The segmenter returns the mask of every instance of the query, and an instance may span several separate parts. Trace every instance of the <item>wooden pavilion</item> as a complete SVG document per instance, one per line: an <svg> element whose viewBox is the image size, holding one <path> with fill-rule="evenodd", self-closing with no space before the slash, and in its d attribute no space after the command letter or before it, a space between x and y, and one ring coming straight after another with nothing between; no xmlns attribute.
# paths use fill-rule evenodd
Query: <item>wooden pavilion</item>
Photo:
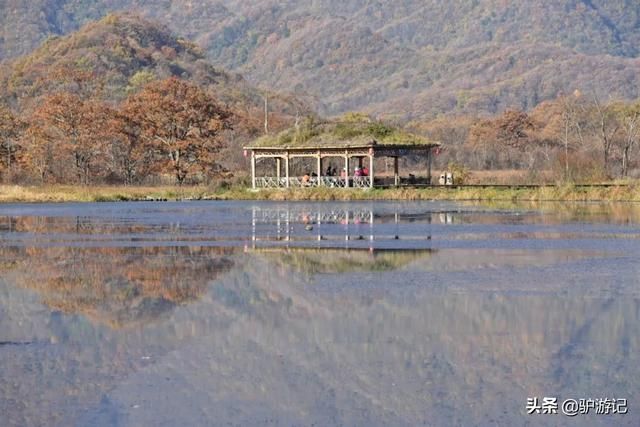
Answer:
<svg viewBox="0 0 640 427"><path fill-rule="evenodd" d="M315 122L308 120L303 124L286 130L276 135L267 135L255 141L252 145L244 147L244 155L251 158L252 189L271 188L308 187L372 188L378 186L409 184L431 184L431 169L433 150L441 144L365 118L360 120L324 122ZM399 171L399 159L410 155L423 157L426 163L424 176L419 177L401 178ZM376 177L375 159L380 157L393 158L393 177L384 178L380 176ZM292 163L298 159L312 159L314 164L311 170L301 174L292 174ZM325 171L323 163L327 158L338 158L343 168L338 174ZM263 172L258 174L259 162Z"/></svg>

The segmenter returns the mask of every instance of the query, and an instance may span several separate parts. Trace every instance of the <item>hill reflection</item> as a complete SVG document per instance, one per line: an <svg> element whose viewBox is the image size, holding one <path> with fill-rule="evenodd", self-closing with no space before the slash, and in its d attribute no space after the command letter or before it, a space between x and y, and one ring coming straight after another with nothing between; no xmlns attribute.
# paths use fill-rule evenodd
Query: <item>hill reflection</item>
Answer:
<svg viewBox="0 0 640 427"><path fill-rule="evenodd" d="M74 316L52 320L13 292L7 320L16 325L30 318L28 326L9 328L26 336L56 336L55 344L0 350L0 395L18 397L26 406L1 408L12 421L25 414L38 421L42 413L57 414L62 424L111 425L111 419L128 419L126 425L205 424L213 418L243 425L258 424L264 415L279 421L275 425L319 424L368 425L475 425L478 419L502 425L520 425L527 395L589 396L612 395L638 400L638 389L633 379L640 375L640 306L636 298L612 297L600 299L574 292L515 293L478 291L469 286L449 292L435 283L488 283L500 276L506 282L524 281L523 286L535 291L535 274L522 278L527 269L424 273L328 274L309 275L254 257L221 276L195 301L166 313L166 318L133 328L115 329L86 324ZM569 268L556 271L556 281L563 282L571 275L586 276ZM590 418L580 425L606 425L612 419ZM15 389L1 379L24 378ZM52 384L37 395L30 391L39 384ZM48 367L34 371L29 367L43 364ZM591 287L605 284L593 281Z"/></svg>
<svg viewBox="0 0 640 427"><path fill-rule="evenodd" d="M52 309L67 313L82 314L94 320L116 327L124 327L139 323L146 323L166 314L179 305L195 301L205 293L209 285L233 267L234 262L230 256L234 249L199 247L91 248L30 248L0 248L0 255L5 261L11 282L19 286L37 291L41 296L43 303Z"/></svg>
<svg viewBox="0 0 640 427"><path fill-rule="evenodd" d="M628 398L631 405L640 398L640 294L638 287L640 240L634 237L636 219L620 210L615 219L606 219L607 208L577 212L495 211L438 205L301 205L248 204L164 206L126 205L104 208L80 207L82 215L3 216L0 246L0 412L6 425L285 425L535 425L548 419L525 417L527 396L556 396L560 398ZM552 418L552 425L640 425L640 412L634 411L623 417Z"/></svg>
<svg viewBox="0 0 640 427"><path fill-rule="evenodd" d="M432 252L431 250L409 249L404 250L344 249L316 248L266 248L253 251L275 264L295 271L312 275L326 273L370 272L381 271L393 271L430 256Z"/></svg>

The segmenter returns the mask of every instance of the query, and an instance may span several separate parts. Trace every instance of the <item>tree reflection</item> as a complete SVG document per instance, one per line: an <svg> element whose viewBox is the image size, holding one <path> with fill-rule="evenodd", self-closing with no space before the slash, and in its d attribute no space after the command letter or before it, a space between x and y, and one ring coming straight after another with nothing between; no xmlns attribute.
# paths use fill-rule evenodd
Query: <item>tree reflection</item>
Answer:
<svg viewBox="0 0 640 427"><path fill-rule="evenodd" d="M304 248L272 248L262 249L258 248L254 251L264 257L274 264L294 271L311 275L326 273L371 272L391 271L400 269L414 262L424 261L434 252L428 249L422 250L406 249L402 250L358 249Z"/></svg>
<svg viewBox="0 0 640 427"><path fill-rule="evenodd" d="M10 277L17 285L37 291L42 297L42 302L51 308L65 313L82 314L94 320L118 328L153 320L171 311L176 306L194 301L202 296L211 282L230 270L234 263L230 256L235 251L224 248L196 247L149 247L91 248L43 248L0 248L5 271L11 271Z"/></svg>

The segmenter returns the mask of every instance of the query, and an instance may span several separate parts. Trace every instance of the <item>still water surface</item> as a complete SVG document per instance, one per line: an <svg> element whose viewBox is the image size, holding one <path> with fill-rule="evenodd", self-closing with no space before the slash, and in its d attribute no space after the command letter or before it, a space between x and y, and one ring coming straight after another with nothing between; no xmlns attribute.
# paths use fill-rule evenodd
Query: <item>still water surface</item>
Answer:
<svg viewBox="0 0 640 427"><path fill-rule="evenodd" d="M0 206L0 425L4 426L351 425L357 426L640 425L640 206L620 204L509 206L488 207L445 203L307 203L195 202ZM528 397L583 398L628 399L627 415L526 415Z"/></svg>

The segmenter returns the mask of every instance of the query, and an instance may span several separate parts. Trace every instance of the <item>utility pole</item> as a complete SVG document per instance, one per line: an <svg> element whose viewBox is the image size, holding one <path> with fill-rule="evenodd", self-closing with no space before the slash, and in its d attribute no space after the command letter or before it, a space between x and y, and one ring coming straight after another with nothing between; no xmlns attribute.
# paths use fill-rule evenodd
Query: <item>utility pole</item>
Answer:
<svg viewBox="0 0 640 427"><path fill-rule="evenodd" d="M264 97L264 129L265 135L268 135L269 132L268 127L268 97L266 94Z"/></svg>
<svg viewBox="0 0 640 427"><path fill-rule="evenodd" d="M564 113L566 114L565 119L565 133L564 137L565 159L565 182L568 181L569 173L568 152L569 127L570 126L568 113Z"/></svg>

